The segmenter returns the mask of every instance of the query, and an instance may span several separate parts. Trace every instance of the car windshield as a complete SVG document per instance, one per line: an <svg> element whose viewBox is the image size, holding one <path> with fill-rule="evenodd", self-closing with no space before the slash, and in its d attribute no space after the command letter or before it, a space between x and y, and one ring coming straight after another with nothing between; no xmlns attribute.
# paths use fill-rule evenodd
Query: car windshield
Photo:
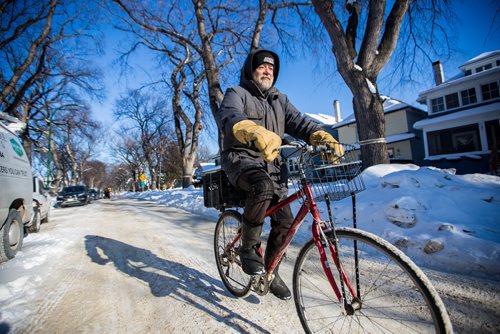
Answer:
<svg viewBox="0 0 500 334"><path fill-rule="evenodd" d="M65 187L63 190L64 193L68 193L70 192L72 193L77 192L81 192L85 191L85 187L83 186L73 186L69 187Z"/></svg>

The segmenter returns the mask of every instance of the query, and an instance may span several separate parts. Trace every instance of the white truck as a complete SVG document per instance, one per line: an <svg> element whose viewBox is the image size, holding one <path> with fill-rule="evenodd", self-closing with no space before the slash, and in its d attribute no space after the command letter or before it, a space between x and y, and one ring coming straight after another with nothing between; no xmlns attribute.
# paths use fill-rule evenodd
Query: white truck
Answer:
<svg viewBox="0 0 500 334"><path fill-rule="evenodd" d="M30 228L34 214L33 207L33 181L30 162L22 145L14 131L24 124L6 114L0 112L0 263L13 258L22 247L24 234L24 226Z"/></svg>
<svg viewBox="0 0 500 334"><path fill-rule="evenodd" d="M42 179L39 177L34 176L33 179L33 215L30 223L27 227L27 231L31 233L36 233L40 231L41 224L49 222L50 211L52 204L53 200L49 193L49 189L46 188Z"/></svg>

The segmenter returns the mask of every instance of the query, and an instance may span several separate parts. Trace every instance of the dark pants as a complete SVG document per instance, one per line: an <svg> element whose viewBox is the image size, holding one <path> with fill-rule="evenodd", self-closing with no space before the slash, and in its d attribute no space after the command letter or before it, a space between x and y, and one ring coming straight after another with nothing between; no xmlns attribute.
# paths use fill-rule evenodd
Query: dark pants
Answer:
<svg viewBox="0 0 500 334"><path fill-rule="evenodd" d="M237 182L237 186L248 192L248 197L245 203L243 218L245 224L252 226L263 225L266 210L273 204L275 204L279 199L274 193L274 188L273 183L269 175L262 169L250 169L242 173ZM269 236L268 243L275 247L279 246L290 227L293 221L293 216L289 205L288 205L271 215L271 232Z"/></svg>

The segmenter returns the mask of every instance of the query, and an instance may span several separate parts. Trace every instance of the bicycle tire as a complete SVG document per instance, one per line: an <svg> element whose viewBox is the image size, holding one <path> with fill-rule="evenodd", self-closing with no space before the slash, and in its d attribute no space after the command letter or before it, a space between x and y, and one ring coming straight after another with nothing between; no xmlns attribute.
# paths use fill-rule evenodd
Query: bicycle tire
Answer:
<svg viewBox="0 0 500 334"><path fill-rule="evenodd" d="M351 315L347 314L337 298L324 272L314 240L310 240L301 250L294 268L293 285L295 303L302 326L307 333L329 332L342 333L385 333L389 332L410 333L452 333L452 326L444 305L433 286L423 272L401 251L386 241L370 233L351 228L337 228L335 232L339 249L339 259L346 274L354 289L357 291L354 250L354 244L357 244L360 308ZM339 272L333 261L330 251L325 249L335 281L339 284ZM333 230L326 233L330 243L334 240ZM346 286L346 299L349 304L352 298Z"/></svg>
<svg viewBox="0 0 500 334"><path fill-rule="evenodd" d="M226 252L225 250L235 239L239 231L242 219L242 215L238 212L234 210L227 210L222 213L219 218L215 228L214 241L214 249L217 267L223 283L228 290L236 297L245 297L249 293L251 285L251 277L243 272L238 254L238 250L241 245L241 239L236 243L233 248Z"/></svg>

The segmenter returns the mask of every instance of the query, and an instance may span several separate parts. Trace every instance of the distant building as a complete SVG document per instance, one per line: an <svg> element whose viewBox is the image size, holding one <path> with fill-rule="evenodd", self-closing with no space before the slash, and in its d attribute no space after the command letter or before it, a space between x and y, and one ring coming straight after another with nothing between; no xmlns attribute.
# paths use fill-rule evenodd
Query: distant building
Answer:
<svg viewBox="0 0 500 334"><path fill-rule="evenodd" d="M426 113L422 110L401 101L385 96L381 96L384 100L383 104L385 119L385 126L388 154L391 162L412 163L419 164L422 162L424 155L421 137L422 135L421 131L414 129L412 124L426 118ZM353 145L359 150L359 140L356 122L353 114L342 121L334 124L332 128L338 132L338 137L340 142Z"/></svg>
<svg viewBox="0 0 500 334"><path fill-rule="evenodd" d="M491 169L490 164L492 149L497 150L500 138L500 95L499 91L500 79L500 50L482 54L466 62L459 67L461 73L445 82L441 63L436 61L433 65L436 86L420 93L417 102L428 106L428 118L414 123L414 129L423 131L423 140L425 152L424 165L431 165L441 168L455 168L459 174L476 172L485 173Z"/></svg>

